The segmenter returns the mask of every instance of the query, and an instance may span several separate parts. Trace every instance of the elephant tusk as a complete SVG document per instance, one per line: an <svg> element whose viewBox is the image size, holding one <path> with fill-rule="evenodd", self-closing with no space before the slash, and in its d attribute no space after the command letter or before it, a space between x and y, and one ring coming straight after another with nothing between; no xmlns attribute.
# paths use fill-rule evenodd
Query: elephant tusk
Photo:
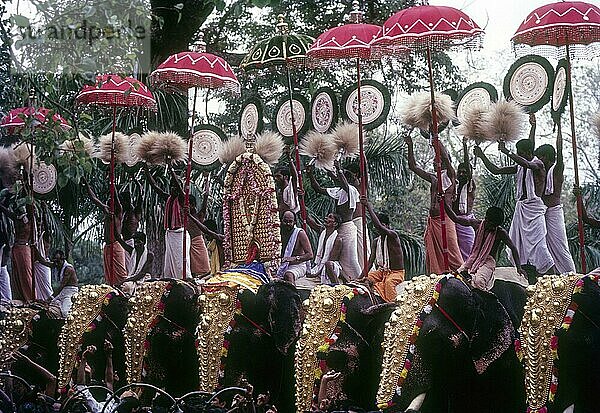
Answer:
<svg viewBox="0 0 600 413"><path fill-rule="evenodd" d="M426 393L422 393L415 397L406 410L407 411L413 411L417 412L420 411L421 406L422 406L426 396Z"/></svg>
<svg viewBox="0 0 600 413"><path fill-rule="evenodd" d="M573 413L574 411L574 404L571 405L564 410L563 413Z"/></svg>

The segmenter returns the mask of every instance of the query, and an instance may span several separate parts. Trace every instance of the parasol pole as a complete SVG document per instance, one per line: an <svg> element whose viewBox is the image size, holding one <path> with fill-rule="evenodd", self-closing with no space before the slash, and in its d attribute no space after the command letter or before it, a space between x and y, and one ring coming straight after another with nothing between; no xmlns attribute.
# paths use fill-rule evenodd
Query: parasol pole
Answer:
<svg viewBox="0 0 600 413"><path fill-rule="evenodd" d="M574 172L575 186L579 187L580 183L579 176L577 152L577 146L575 122L574 106L573 95L570 50L569 44L567 42L566 47L567 73L568 83L570 116L572 140L572 147L574 166ZM583 222L582 218L583 214L583 202L581 192L577 196L578 233L579 235L580 254L582 274L587 274L585 251L584 238Z"/></svg>
<svg viewBox="0 0 600 413"><path fill-rule="evenodd" d="M193 143L194 127L196 115L196 107L197 89L195 86L194 91L194 97L192 107L192 114L190 131L190 135L188 143L188 155L184 191L184 198L183 237L183 248L182 252L183 256L182 277L184 281L186 278L187 252L187 229L189 209L189 199L190 191L191 169L192 155Z"/></svg>
<svg viewBox="0 0 600 413"><path fill-rule="evenodd" d="M296 167L298 181L296 190L298 194L298 198L300 205L300 209L302 221L302 227L306 232L307 216L304 195L304 191L298 144L298 136L293 107L293 95L290 71L286 63L285 67L287 78L287 83L289 95L289 100L291 120L293 134L295 157L295 169Z"/></svg>
<svg viewBox="0 0 600 413"><path fill-rule="evenodd" d="M433 144L435 152L435 158L437 185L440 212L441 228L442 243L444 263L444 270L449 271L448 249L446 226L445 200L443 190L441 174L441 150L438 132L438 121L437 112L435 108L435 88L434 84L431 51L430 46L427 46L427 58L431 98L432 126Z"/></svg>
<svg viewBox="0 0 600 413"><path fill-rule="evenodd" d="M110 262L109 266L110 282L113 283L114 279L114 253L115 231L115 161L114 157L115 145L116 119L116 103L113 107L113 121L112 128L111 147L110 170L109 176L110 194L109 207L110 211L110 246L109 250Z"/></svg>
<svg viewBox="0 0 600 413"><path fill-rule="evenodd" d="M29 127L31 128L30 151L28 176L30 195L31 193L31 204L30 229L30 238L31 246L35 246L36 241L35 206L34 201L33 178L34 147L35 130L30 123ZM32 287L31 296L35 301L36 297L35 260L31 259L32 271ZM35 122L37 111L35 108L35 92L32 88L30 92L31 105L30 106L34 121ZM25 212L29 215L28 211Z"/></svg>
<svg viewBox="0 0 600 413"><path fill-rule="evenodd" d="M359 155L360 159L359 164L361 177L360 188L361 196L366 197L367 195L367 177L364 149L362 111L361 88L360 58L358 56L356 59L357 79L358 123L359 149ZM363 264L362 278L366 278L368 274L368 264L369 258L367 255L367 240L366 217L366 211L363 205L361 209L362 227L362 240Z"/></svg>

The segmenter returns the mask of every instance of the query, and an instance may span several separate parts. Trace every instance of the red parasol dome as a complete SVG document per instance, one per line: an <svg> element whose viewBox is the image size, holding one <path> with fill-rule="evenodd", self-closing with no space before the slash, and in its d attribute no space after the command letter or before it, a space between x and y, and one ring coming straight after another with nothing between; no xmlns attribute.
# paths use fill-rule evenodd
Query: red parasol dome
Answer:
<svg viewBox="0 0 600 413"><path fill-rule="evenodd" d="M542 6L532 11L525 19L517 30L512 39L515 49L519 55L531 53L530 46L535 46L538 53L560 58L565 56L566 50L562 46L569 46L572 57L589 59L600 56L600 44L593 45L593 43L600 43L600 10L598 6L583 2L574 1L552 3Z"/></svg>
<svg viewBox="0 0 600 413"><path fill-rule="evenodd" d="M71 129L71 127L63 117L49 109L41 107L42 108L28 107L22 107L11 110L0 122L0 127L4 128L8 128L11 133L25 126L27 118L34 117L36 122L38 122L38 126L44 125L47 121L52 113L52 118L55 122L59 123L62 128L66 130Z"/></svg>
<svg viewBox="0 0 600 413"><path fill-rule="evenodd" d="M203 52L185 51L170 56L150 75L149 80L151 85L171 87L182 91L196 87L215 89L220 88L226 88L231 90L234 94L239 94L241 87L239 82L231 67L223 58L209 53Z"/></svg>
<svg viewBox="0 0 600 413"><path fill-rule="evenodd" d="M423 5L401 10L386 20L378 37L373 43L373 48L386 48L388 53L394 54L399 51L404 52L403 47L415 50L431 48L436 49L445 49L454 47L469 48L480 48L484 31L465 13L452 7Z"/></svg>
<svg viewBox="0 0 600 413"><path fill-rule="evenodd" d="M115 74L104 74L96 77L96 84L84 86L76 97L77 104L85 104L107 106L138 106L145 107L156 110L156 102L151 92L148 87L138 80L131 77L127 77L123 78Z"/></svg>
<svg viewBox="0 0 600 413"><path fill-rule="evenodd" d="M333 28L328 30L319 36L307 52L307 56L313 59L341 59L352 58L369 59L371 56L371 43L380 31L380 26L370 24L352 23Z"/></svg>

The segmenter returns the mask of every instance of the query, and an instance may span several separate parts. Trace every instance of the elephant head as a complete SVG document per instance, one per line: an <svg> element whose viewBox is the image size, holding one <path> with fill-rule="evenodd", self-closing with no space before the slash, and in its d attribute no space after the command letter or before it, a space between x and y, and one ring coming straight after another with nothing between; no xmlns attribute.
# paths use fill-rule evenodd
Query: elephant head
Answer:
<svg viewBox="0 0 600 413"><path fill-rule="evenodd" d="M401 337L403 342L385 343L393 347L387 351L400 351L414 339L414 345L405 380L393 396L395 409L409 409L425 412L455 411L517 412L524 405L523 394L517 383L522 383L514 350L510 351L515 335L515 330L508 314L495 295L476 289L472 289L460 280L452 277L436 279L420 276L412 287L407 288L401 298L400 307L392 316L395 325L406 329L406 337L401 334L394 336L397 341ZM414 327L414 318L404 319L405 314L417 301L417 294L421 294L425 285L436 282L439 293L438 299L418 307L416 314L420 313L416 338L410 335ZM399 370L405 366L403 358Z"/></svg>

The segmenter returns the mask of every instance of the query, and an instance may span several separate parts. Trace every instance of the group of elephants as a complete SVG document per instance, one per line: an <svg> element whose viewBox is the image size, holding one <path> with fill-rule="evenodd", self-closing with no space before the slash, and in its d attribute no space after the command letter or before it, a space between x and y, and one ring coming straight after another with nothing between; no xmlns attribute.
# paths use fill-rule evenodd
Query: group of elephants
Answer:
<svg viewBox="0 0 600 413"><path fill-rule="evenodd" d="M421 277L407 283L396 303L381 303L366 290L347 286L317 287L309 298L287 282L273 281L251 290L227 282L205 286L174 280L150 282L129 298L107 286L87 286L82 289L67 320L50 319L42 308L21 327L29 332L17 343L30 358L57 374L60 388L69 383L78 351L93 343L99 350L88 359L95 379L102 381L105 367L104 340L110 340L113 346L113 365L119 381L114 388L133 380L150 383L175 396L212 387L237 385L244 379L253 385L255 394L268 392L279 412L309 411L319 394L321 375L331 369L341 373L326 390L331 410L344 410L353 405L369 411L383 408L396 412L598 412L600 404L600 285L593 276L545 278L527 289L516 283L497 281L491 293L471 288L457 277ZM0 336L2 340L18 337L8 327L8 313L2 313ZM554 330L546 306L567 314ZM35 383L36 378L14 366L12 371ZM551 294L561 292L564 297L566 287L568 299L562 302ZM431 288L430 296L421 305L418 297ZM403 311L413 308L415 317ZM96 299L97 309L89 303Z"/></svg>

